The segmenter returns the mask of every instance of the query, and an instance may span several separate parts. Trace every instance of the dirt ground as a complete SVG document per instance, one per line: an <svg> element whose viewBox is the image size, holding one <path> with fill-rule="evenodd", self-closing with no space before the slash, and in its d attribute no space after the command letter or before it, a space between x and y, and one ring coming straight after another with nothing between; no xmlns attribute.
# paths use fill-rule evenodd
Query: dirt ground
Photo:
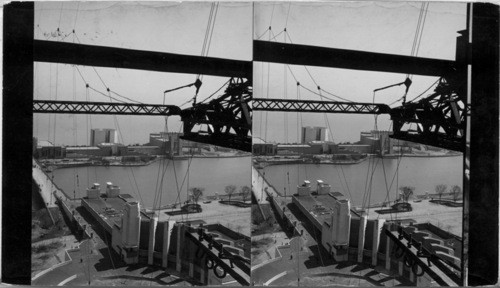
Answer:
<svg viewBox="0 0 500 288"><path fill-rule="evenodd" d="M32 277L39 272L64 261L64 253L65 247L67 241L74 241L74 238L65 222L62 214L58 207L45 208L43 201L37 191L37 187L33 183L32 200L32 211L31 232L32 253L31 257L32 267Z"/></svg>
<svg viewBox="0 0 500 288"><path fill-rule="evenodd" d="M54 226L46 208L32 212L32 253L31 257L32 267L32 276L41 271L64 261L64 250L67 249L65 245L67 241L75 241L75 239L72 235L63 218L59 208L49 208L55 222Z"/></svg>
<svg viewBox="0 0 500 288"><path fill-rule="evenodd" d="M32 243L44 240L60 237L71 234L70 230L67 226L59 209L60 208L49 208L53 218L55 222L55 225L52 224L52 221L46 209L41 209L37 211L32 211Z"/></svg>

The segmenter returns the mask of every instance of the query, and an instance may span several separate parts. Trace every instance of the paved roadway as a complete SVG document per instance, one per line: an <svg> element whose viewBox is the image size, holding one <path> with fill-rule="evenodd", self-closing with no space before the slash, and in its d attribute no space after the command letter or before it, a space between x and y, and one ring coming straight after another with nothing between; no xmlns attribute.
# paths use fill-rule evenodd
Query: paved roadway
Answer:
<svg viewBox="0 0 500 288"><path fill-rule="evenodd" d="M133 265L127 265L119 259L119 256L106 245L107 239L100 226L94 221L89 221L87 227L89 234L93 234L93 238L84 240L80 244L80 250L69 252L72 261L68 264L55 269L32 282L32 285L40 286L51 285L57 285L72 276L76 274L76 279L70 281L65 285L78 286L85 286L90 285L94 286L127 285L133 286L152 285L186 285L191 286L190 283L168 273L164 270L160 268L141 264Z"/></svg>

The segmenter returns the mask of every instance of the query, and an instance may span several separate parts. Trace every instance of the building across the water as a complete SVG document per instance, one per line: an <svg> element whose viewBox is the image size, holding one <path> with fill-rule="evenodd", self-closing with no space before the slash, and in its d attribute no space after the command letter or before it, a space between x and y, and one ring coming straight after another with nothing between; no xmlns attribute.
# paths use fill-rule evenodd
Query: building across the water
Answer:
<svg viewBox="0 0 500 288"><path fill-rule="evenodd" d="M187 140L181 139L184 133L178 132L161 132L157 133L150 133L149 141L148 145L153 146L159 147L159 154L163 154L171 156L178 156L194 154L200 154L202 148L209 149L210 145L203 144Z"/></svg>
<svg viewBox="0 0 500 288"><path fill-rule="evenodd" d="M114 129L91 129L90 134L90 141L89 145L92 146L96 146L102 143L118 143L118 135L116 130Z"/></svg>
<svg viewBox="0 0 500 288"><path fill-rule="evenodd" d="M313 141L329 141L329 139L328 130L324 127L312 127L308 126L306 127L302 127L301 131L302 131L301 139L301 143L306 144Z"/></svg>

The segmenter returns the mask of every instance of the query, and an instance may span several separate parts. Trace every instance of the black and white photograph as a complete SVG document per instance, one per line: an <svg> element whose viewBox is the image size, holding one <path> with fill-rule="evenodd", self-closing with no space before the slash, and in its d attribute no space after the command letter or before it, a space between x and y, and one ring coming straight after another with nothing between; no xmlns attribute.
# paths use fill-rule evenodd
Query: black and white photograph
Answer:
<svg viewBox="0 0 500 288"><path fill-rule="evenodd" d="M459 1L198 1L17 1L3 4L2 67L2 183L1 260L0 283L8 285L58 286L357 286L411 286L426 287L495 286L499 279L499 84L500 10L497 2Z"/></svg>
<svg viewBox="0 0 500 288"><path fill-rule="evenodd" d="M251 57L252 7L251 3L123 2L37 2L34 9L36 50L34 68L33 163L33 205L32 236L32 285L39 285L196 285L249 284L251 163L250 144L251 122L249 104L251 96Z"/></svg>
<svg viewBox="0 0 500 288"><path fill-rule="evenodd" d="M468 28L471 9L467 3L411 2L264 3L255 3L254 26L254 46L253 151L252 184L260 207L252 212L252 282L256 285L275 286L463 286L463 242L464 186L468 168L464 169L464 152L468 113L467 58Z"/></svg>

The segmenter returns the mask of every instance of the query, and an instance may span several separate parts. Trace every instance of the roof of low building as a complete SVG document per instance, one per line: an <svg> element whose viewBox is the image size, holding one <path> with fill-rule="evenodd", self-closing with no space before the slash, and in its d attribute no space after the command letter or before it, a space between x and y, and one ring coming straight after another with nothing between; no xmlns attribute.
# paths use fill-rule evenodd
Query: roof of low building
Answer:
<svg viewBox="0 0 500 288"><path fill-rule="evenodd" d="M67 146L66 149L66 151L71 150L98 150L101 148L94 146Z"/></svg>
<svg viewBox="0 0 500 288"><path fill-rule="evenodd" d="M52 147L55 145L49 141L45 140L38 140L37 145L39 147Z"/></svg>
<svg viewBox="0 0 500 288"><path fill-rule="evenodd" d="M277 147L280 148L307 148L311 146L307 144L306 144L278 144Z"/></svg>

